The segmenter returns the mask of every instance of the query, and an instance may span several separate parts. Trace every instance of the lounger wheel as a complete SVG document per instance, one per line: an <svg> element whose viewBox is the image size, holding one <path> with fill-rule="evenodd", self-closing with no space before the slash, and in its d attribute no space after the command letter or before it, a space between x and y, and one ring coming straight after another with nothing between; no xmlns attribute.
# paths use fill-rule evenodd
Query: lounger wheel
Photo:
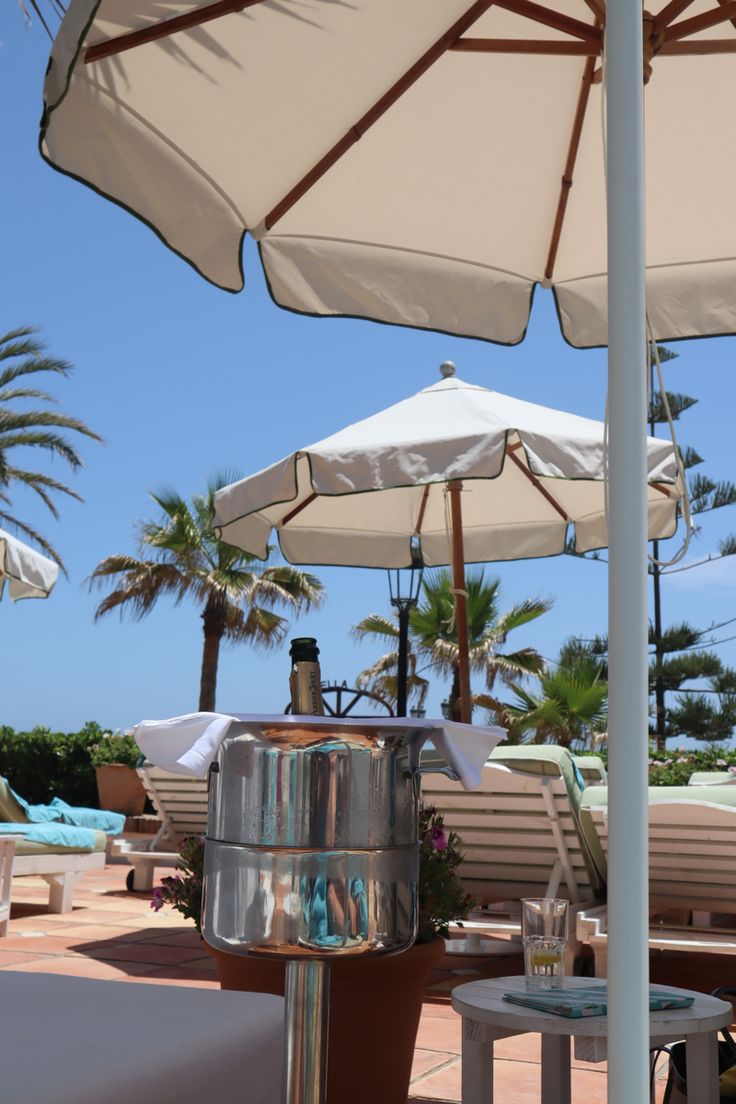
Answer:
<svg viewBox="0 0 736 1104"><path fill-rule="evenodd" d="M135 891L134 883L135 879L135 869L131 868L128 872L126 876L126 888L130 891Z"/></svg>

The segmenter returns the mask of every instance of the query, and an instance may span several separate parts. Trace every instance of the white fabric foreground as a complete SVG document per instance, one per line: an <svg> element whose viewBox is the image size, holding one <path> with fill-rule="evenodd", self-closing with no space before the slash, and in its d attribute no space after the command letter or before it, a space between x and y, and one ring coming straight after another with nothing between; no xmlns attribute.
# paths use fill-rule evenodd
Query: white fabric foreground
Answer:
<svg viewBox="0 0 736 1104"><path fill-rule="evenodd" d="M257 740L261 729L277 724L323 725L331 730L357 728L405 729L416 759L425 740L430 739L441 755L458 774L466 790L480 786L482 768L494 747L505 738L506 730L495 726L472 726L449 721L408 718L342 718L288 715L224 714L201 712L163 720L144 720L134 727L134 736L143 754L157 766L174 772L203 778L233 724Z"/></svg>
<svg viewBox="0 0 736 1104"><path fill-rule="evenodd" d="M0 978L0 1002L6 1011L0 1036L0 1098L10 1104L126 1104L148 1099L160 1104L237 1104L280 1104L283 1060L283 998L270 995L94 980L7 971Z"/></svg>

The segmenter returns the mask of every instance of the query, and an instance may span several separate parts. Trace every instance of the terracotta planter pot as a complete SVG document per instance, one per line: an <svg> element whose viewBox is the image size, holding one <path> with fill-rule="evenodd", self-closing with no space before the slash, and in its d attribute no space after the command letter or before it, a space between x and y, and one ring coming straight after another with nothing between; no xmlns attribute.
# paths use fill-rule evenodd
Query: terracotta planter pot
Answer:
<svg viewBox="0 0 736 1104"><path fill-rule="evenodd" d="M439 938L430 943L417 945L398 955L333 960L331 976L327 1104L406 1104L408 1093L414 1049L424 995L430 973L444 954L444 941ZM284 995L285 963L272 960L229 954L207 947L217 959L221 988Z"/></svg>
<svg viewBox="0 0 736 1104"><path fill-rule="evenodd" d="M138 816L142 814L146 798L145 790L134 768L119 764L107 764L95 767L95 769L100 808L132 816Z"/></svg>

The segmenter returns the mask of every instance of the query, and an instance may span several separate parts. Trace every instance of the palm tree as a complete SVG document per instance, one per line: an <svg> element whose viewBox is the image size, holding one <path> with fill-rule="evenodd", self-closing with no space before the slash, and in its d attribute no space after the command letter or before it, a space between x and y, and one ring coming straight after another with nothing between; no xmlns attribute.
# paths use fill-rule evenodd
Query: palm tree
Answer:
<svg viewBox="0 0 736 1104"><path fill-rule="evenodd" d="M66 462L75 471L83 462L75 448L60 430L69 430L97 441L103 440L82 421L67 415L48 410L11 409L8 404L14 401L55 403L54 397L42 390L24 385L25 377L48 371L67 378L73 367L65 361L47 356L44 344L35 337L36 329L23 326L0 337L0 522L29 537L64 570L63 564L57 552L36 529L10 512L11 502L9 491L14 484L33 490L56 519L60 515L51 495L62 494L81 501L81 496L67 486L47 475L15 465L11 457L18 448L42 448Z"/></svg>
<svg viewBox="0 0 736 1104"><path fill-rule="evenodd" d="M142 522L139 533L140 551L152 550L152 559L140 559L127 555L113 555L101 561L90 575L90 588L115 579L116 588L96 607L95 621L117 607L122 615L126 608L138 621L148 614L162 594L171 595L177 604L187 596L202 608L203 643L199 705L200 711L215 711L217 673L221 642L248 643L269 649L283 640L289 622L272 609L279 606L299 613L322 602L323 586L315 576L287 565L272 566L221 541L213 528L215 490L239 478L235 475L217 476L203 496L194 496L190 504L172 489L150 495L164 514L159 522Z"/></svg>
<svg viewBox="0 0 736 1104"><path fill-rule="evenodd" d="M527 648L509 653L502 650L511 631L535 619L551 607L552 601L539 599L526 600L504 613L499 612L499 578L485 583L483 570L469 571L466 578L470 671L483 672L487 689L492 689L496 678L507 684L528 674L536 674L544 669L544 660L535 649ZM426 661L426 668L452 679L450 695L450 715L459 720L459 650L454 613L455 606L451 575L445 568L424 577L420 602L410 615L410 676L417 680L417 661ZM398 637L398 629L391 620L373 614L356 626L354 633L359 639L370 636L387 640ZM393 672L397 658L397 652L390 652L358 677L375 688L377 679ZM473 703L486 704L482 697L475 697Z"/></svg>
<svg viewBox="0 0 736 1104"><path fill-rule="evenodd" d="M601 676L601 669L596 663L583 659L575 663L559 666L555 672L542 673L539 677L539 691L531 694L517 685L511 686L516 695L515 703L496 703L493 718L523 739L532 732L530 743L555 743L568 748L572 745L584 746L592 734L604 730L606 718L607 684Z"/></svg>

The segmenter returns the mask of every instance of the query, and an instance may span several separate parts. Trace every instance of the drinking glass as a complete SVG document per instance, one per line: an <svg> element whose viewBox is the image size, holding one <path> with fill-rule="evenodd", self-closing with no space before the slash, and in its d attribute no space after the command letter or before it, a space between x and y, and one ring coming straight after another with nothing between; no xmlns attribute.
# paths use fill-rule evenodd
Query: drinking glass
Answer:
<svg viewBox="0 0 736 1104"><path fill-rule="evenodd" d="M568 901L559 899L549 898L534 899L522 899L522 937L524 956L526 987L531 990L545 990L561 988L564 977L564 953L567 941L568 913Z"/></svg>

